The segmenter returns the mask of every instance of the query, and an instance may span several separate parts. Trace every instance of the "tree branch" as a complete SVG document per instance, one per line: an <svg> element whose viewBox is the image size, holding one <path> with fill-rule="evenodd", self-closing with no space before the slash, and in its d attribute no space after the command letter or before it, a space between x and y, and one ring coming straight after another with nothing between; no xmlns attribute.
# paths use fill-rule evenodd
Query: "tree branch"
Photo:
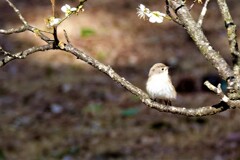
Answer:
<svg viewBox="0 0 240 160"><path fill-rule="evenodd" d="M24 25L27 26L27 22L24 18L20 12L15 6L16 5L14 5L8 0L5 1L9 4L9 6L13 8L16 13Z"/></svg>
<svg viewBox="0 0 240 160"><path fill-rule="evenodd" d="M0 60L0 67L4 66L4 65L12 60L17 59L22 59L27 58L25 57L33 53L40 51L46 51L52 49L53 49L52 44L48 44L46 45L45 45L37 47L36 46L25 50L20 52L18 52L14 54L9 55Z"/></svg>
<svg viewBox="0 0 240 160"><path fill-rule="evenodd" d="M13 28L5 30L1 29L0 28L0 33L3 34L8 34L19 33L23 32L27 30L27 27L26 26L22 26L18 28Z"/></svg>
<svg viewBox="0 0 240 160"><path fill-rule="evenodd" d="M210 0L206 0L203 7L198 20L197 25L199 27L201 27L203 22L204 17L207 11L207 6Z"/></svg>
<svg viewBox="0 0 240 160"><path fill-rule="evenodd" d="M188 33L194 41L197 46L203 55L217 70L220 76L225 80L229 77L233 76L233 72L230 68L228 64L226 62L221 56L218 52L213 49L206 37L202 31L201 28L198 27L196 22L193 19L188 9L182 1L183 0L171 0L170 2L169 0L170 7L172 7L178 16L179 20L183 23L184 27L187 31Z"/></svg>
<svg viewBox="0 0 240 160"><path fill-rule="evenodd" d="M225 0L217 0L218 5L220 9L222 16L224 20L226 29L227 29L227 33L230 49L231 54L233 59L233 70L235 78L235 81L234 86L231 86L236 90L234 91L240 90L240 56L239 49L237 41L237 36L236 31L237 26L234 24L233 20L229 11L229 9ZM237 92L234 97L239 98L240 93L238 92Z"/></svg>
<svg viewBox="0 0 240 160"><path fill-rule="evenodd" d="M213 85L208 81L207 81L203 83L205 84L203 85L206 85L209 89L215 93L220 97L222 101L227 103L229 100L229 99L223 92L221 88L221 84L219 83L217 87L216 87Z"/></svg>
<svg viewBox="0 0 240 160"><path fill-rule="evenodd" d="M64 31L64 35L66 40L68 44L71 43L67 33L66 30L62 30Z"/></svg>
<svg viewBox="0 0 240 160"><path fill-rule="evenodd" d="M215 114L231 108L240 108L240 100L230 100L229 98L223 97L225 96L218 86L217 88L210 84L211 83L207 84L211 90L221 97L223 101L221 101L217 104L212 106L206 106L198 108L190 108L170 106L163 105L151 100L149 96L143 91L139 88L135 86L116 73L112 68L101 63L95 59L91 57L85 53L72 46L67 36L66 37L68 44L64 44L63 47L57 47L53 45L56 43L57 35L55 31L55 39L51 40L46 36L38 29L30 26L25 20L13 4L6 0L14 9L14 10L25 25L21 29L17 29L9 30L2 34L8 34L22 32L28 30L37 34L41 37L41 39L49 44L37 47L33 47L21 52L9 55L10 53L4 50L5 57L0 61L0 66L2 66L14 59L21 59L33 53L40 51L45 51L49 50L56 49L62 50L70 53L74 55L79 59L91 65L107 75L113 80L117 82L133 94L137 96L142 102L151 108L155 109L161 112L167 112L175 114L179 114L189 116L203 116ZM211 61L220 74L224 79L228 79L228 77L232 77L232 72L227 64L221 56L210 46L208 41L200 29L192 18L186 7L181 3L181 0L177 1L171 1L170 6L174 9L180 20L184 25L188 32L196 43L199 48L203 54L207 59ZM83 0L82 3L83 3L87 0Z"/></svg>
<svg viewBox="0 0 240 160"><path fill-rule="evenodd" d="M175 114L179 114L189 116L203 116L215 114L223 111L230 108L240 107L240 101L233 101L229 100L228 103L223 102L219 102L218 104L211 106L206 106L198 108L188 108L182 107L168 106L160 104L150 99L150 97L143 91L139 88L133 85L115 72L110 66L107 66L101 63L100 62L74 47L70 44L66 44L63 50L70 53L74 55L79 59L80 59L96 68L107 75L112 79L122 85L122 86L133 94L137 96L142 102L151 108L155 109L161 112L167 112ZM228 105L230 104L231 106Z"/></svg>
<svg viewBox="0 0 240 160"><path fill-rule="evenodd" d="M174 17L171 12L170 10L169 1L169 0L165 0L166 8L166 13L171 19L172 20L176 23L180 25L182 25L178 18L179 17Z"/></svg>
<svg viewBox="0 0 240 160"><path fill-rule="evenodd" d="M0 53L3 53L4 56L7 56L12 57L18 59L16 58L20 58L16 56L11 54L10 52L5 51L2 47L1 45L0 47Z"/></svg>
<svg viewBox="0 0 240 160"><path fill-rule="evenodd" d="M197 1L198 0L193 0L192 4L190 5L189 10L193 10L192 9ZM186 4L186 1L185 2Z"/></svg>
<svg viewBox="0 0 240 160"><path fill-rule="evenodd" d="M233 55L233 58L238 58L237 60L233 60L236 62L233 64L237 64L238 61L240 56L237 40L236 29L237 26L235 25L230 13L227 5L225 0L217 0L221 13L225 23L225 26L227 30L227 34L229 42L231 54ZM236 73L239 74L239 73L240 72Z"/></svg>
<svg viewBox="0 0 240 160"><path fill-rule="evenodd" d="M33 27L29 25L27 27L27 30L33 33L39 37L44 41L48 43L51 43L55 40L52 40L47 36L44 34L42 33L46 31L43 31L35 27Z"/></svg>

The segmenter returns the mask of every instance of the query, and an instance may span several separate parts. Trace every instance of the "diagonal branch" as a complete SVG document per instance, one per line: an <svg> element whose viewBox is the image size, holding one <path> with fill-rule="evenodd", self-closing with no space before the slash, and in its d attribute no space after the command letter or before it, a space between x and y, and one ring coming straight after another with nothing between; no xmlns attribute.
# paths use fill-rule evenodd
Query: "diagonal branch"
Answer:
<svg viewBox="0 0 240 160"><path fill-rule="evenodd" d="M231 54L233 55L233 58L239 58L237 59L239 62L239 59L240 55L237 41L236 28L237 26L235 25L233 20L229 11L229 9L227 5L225 0L217 0L220 10L224 20L226 29L227 29L227 33L230 47ZM234 63L235 65L237 61ZM239 72L238 73L239 75Z"/></svg>
<svg viewBox="0 0 240 160"><path fill-rule="evenodd" d="M88 1L86 0L81 0L78 6L81 6L82 5L86 2Z"/></svg>
<svg viewBox="0 0 240 160"><path fill-rule="evenodd" d="M215 93L220 97L222 101L227 103L229 100L229 99L223 92L221 88L221 84L219 83L217 87L216 87L213 85L208 81L207 81L203 83L205 84L203 85L206 85L209 89Z"/></svg>
<svg viewBox="0 0 240 160"><path fill-rule="evenodd" d="M1 45L0 47L0 53L3 53L4 56L7 56L12 57L16 59L20 58L19 57L15 55L13 55L9 52L3 49Z"/></svg>
<svg viewBox="0 0 240 160"><path fill-rule="evenodd" d="M192 9L197 1L198 0L193 0L192 4L190 5L189 10L193 10ZM186 2L186 1L185 0L185 2Z"/></svg>
<svg viewBox="0 0 240 160"><path fill-rule="evenodd" d="M133 94L137 96L142 102L151 108L155 109L161 112L167 112L175 114L179 114L189 116L201 116L212 115L223 111L230 108L239 107L240 109L240 101L233 101L229 100L227 103L223 102L222 101L215 105L211 106L206 106L198 108L189 108L181 107L169 106L163 105L151 100L147 94L139 88L135 86L116 73L110 66L107 66L101 63L100 62L74 47L70 44L66 44L63 50L70 53L74 55L79 59L80 59L96 68L107 75L112 79L118 83L119 83L125 88Z"/></svg>
<svg viewBox="0 0 240 160"><path fill-rule="evenodd" d="M207 6L210 0L206 0L203 7L198 20L197 25L199 27L201 27L203 22L204 17L206 14L207 10Z"/></svg>
<svg viewBox="0 0 240 160"><path fill-rule="evenodd" d="M29 25L20 12L16 7L14 4L13 4L8 0L6 0L8 4L12 7L24 25L21 26L17 28L13 28L4 30L5 29L0 29L0 34L8 34L19 33L27 31L27 30L32 32L38 36L43 40L48 43L52 42L52 40L44 34L42 33L47 31L42 31L36 28Z"/></svg>
<svg viewBox="0 0 240 160"><path fill-rule="evenodd" d="M9 6L13 8L16 13L24 25L27 26L28 25L26 20L24 18L20 12L15 6L16 5L14 5L8 0L5 1L9 4Z"/></svg>
<svg viewBox="0 0 240 160"><path fill-rule="evenodd" d="M226 0L217 0L218 5L220 9L221 13L225 23L225 26L227 30L227 34L230 47L230 51L232 56L233 66L233 70L236 82L234 86L229 86L237 90L239 90L240 88L240 54L238 45L237 40L237 33L236 35L237 27L235 23L234 25L234 22L229 11L229 9L227 5ZM239 98L239 95L240 93L236 93L236 98Z"/></svg>
<svg viewBox="0 0 240 160"><path fill-rule="evenodd" d="M137 96L142 102L151 108L155 109L161 112L167 112L175 114L179 114L189 116L203 116L215 114L231 108L240 107L240 101L238 100L223 99L218 104L211 106L206 106L198 108L190 108L170 106L163 105L151 100L147 94L139 88L135 86L116 73L111 67L103 64L81 51L71 45L69 39L67 44L63 45L63 47L58 47L54 46L54 42L55 44L57 39L51 40L43 34L36 28L30 26L23 18L20 13L18 15L25 25L22 27L32 32L39 35L44 41L49 44L37 47L33 47L17 53L9 55L10 53L4 50L3 51L5 55L0 62L0 67L4 65L14 59L21 59L33 53L40 51L44 51L56 49L65 51L70 53L74 55L78 58L91 65L107 75L113 80L121 84L125 88L133 94ZM197 25L194 21L189 14L183 15L180 13L183 12L184 13L189 10L182 4L176 3L171 1L170 5L175 11L184 26L195 41L205 57L210 60L223 78L226 79L232 76L232 72L229 68L227 64L222 58L209 44L206 38L203 34L200 29L196 27ZM209 85L218 95L222 96L224 95L219 88L215 88ZM16 30L5 32L5 34L18 33L17 28ZM11 5L12 5L16 13L18 13L18 11L14 5L9 2L9 0L5 0ZM182 20L186 17L186 21ZM82 3L83 3L87 0L83 0Z"/></svg>
<svg viewBox="0 0 240 160"><path fill-rule="evenodd" d="M181 0L171 0L169 4L175 11L178 16L179 20L183 23L184 27L187 31L188 33L194 41L197 46L203 55L217 70L220 76L225 80L229 77L231 77L233 76L233 72L230 68L229 66L219 53L215 50L213 49L208 40L201 29L202 28L197 27L197 24L193 19L188 9L185 5Z"/></svg>
<svg viewBox="0 0 240 160"><path fill-rule="evenodd" d="M71 43L67 33L66 30L62 30L64 31L64 35L66 40L68 44Z"/></svg>

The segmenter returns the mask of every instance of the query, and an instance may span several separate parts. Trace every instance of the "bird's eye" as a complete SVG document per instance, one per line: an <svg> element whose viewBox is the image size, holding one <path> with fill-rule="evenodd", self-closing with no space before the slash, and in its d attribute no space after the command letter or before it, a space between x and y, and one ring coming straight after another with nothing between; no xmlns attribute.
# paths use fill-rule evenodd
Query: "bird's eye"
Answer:
<svg viewBox="0 0 240 160"><path fill-rule="evenodd" d="M164 69L165 68L162 68L162 72Z"/></svg>

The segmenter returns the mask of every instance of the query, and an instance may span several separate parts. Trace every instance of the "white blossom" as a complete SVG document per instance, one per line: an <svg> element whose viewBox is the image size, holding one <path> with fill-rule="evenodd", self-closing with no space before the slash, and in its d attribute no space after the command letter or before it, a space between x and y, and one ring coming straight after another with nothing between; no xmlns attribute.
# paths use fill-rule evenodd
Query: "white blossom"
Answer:
<svg viewBox="0 0 240 160"><path fill-rule="evenodd" d="M65 5L61 7L62 12L66 13L65 14L65 16L67 16L71 14L73 12L77 11L77 8L73 7L71 9L71 6L67 4L65 4Z"/></svg>
<svg viewBox="0 0 240 160"><path fill-rule="evenodd" d="M149 9L144 6L146 5L140 4L138 8L137 9L137 15L141 18L145 19L145 17L149 15L150 11Z"/></svg>
<svg viewBox="0 0 240 160"><path fill-rule="evenodd" d="M53 17L49 18L48 26L51 27L57 26L61 21L61 19L59 18L58 18Z"/></svg>
<svg viewBox="0 0 240 160"><path fill-rule="evenodd" d="M154 23L162 23L164 19L164 17L167 15L158 11L152 11L149 15L149 22Z"/></svg>
<svg viewBox="0 0 240 160"><path fill-rule="evenodd" d="M166 19L166 14L162 13L158 11L150 11L150 9L146 8L145 5L141 4L140 4L137 9L137 13L138 17L145 19L147 17L149 21L149 22L154 23L162 23L164 19L165 17Z"/></svg>

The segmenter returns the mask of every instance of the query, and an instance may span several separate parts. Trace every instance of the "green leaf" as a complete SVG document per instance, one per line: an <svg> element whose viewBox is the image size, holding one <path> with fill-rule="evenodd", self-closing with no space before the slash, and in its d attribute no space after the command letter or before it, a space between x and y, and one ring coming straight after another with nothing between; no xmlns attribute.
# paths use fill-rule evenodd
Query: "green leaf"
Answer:
<svg viewBox="0 0 240 160"><path fill-rule="evenodd" d="M89 28L82 28L81 31L81 37L89 37L95 35L96 33L93 29Z"/></svg>

